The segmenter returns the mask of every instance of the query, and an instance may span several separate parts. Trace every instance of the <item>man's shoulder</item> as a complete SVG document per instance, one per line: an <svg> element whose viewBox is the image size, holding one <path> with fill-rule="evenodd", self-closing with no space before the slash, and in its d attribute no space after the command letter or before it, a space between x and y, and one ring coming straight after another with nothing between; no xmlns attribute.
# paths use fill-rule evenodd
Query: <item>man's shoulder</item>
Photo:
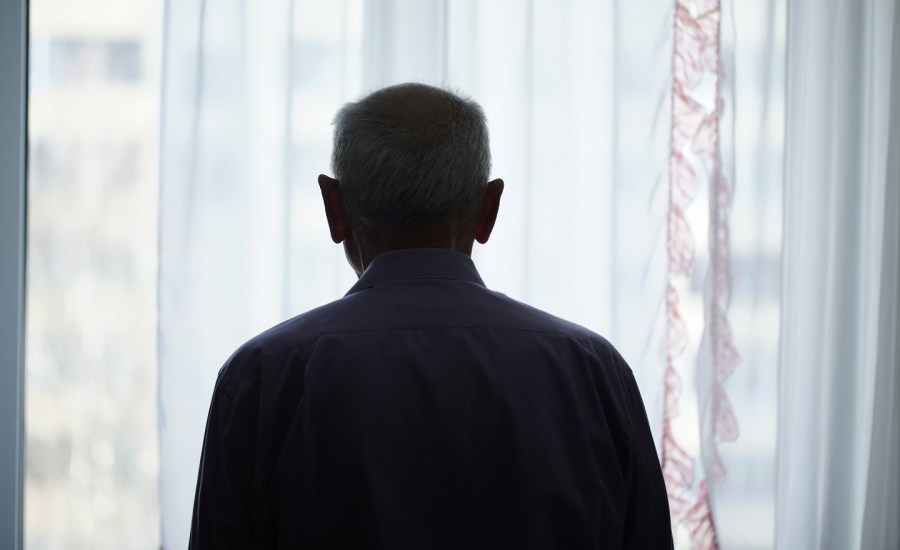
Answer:
<svg viewBox="0 0 900 550"><path fill-rule="evenodd" d="M418 295L411 296L395 287L360 292L349 295L291 318L255 336L238 348L225 364L219 376L227 373L230 379L243 378L251 375L269 361L304 360L322 335L350 335L363 331L372 333L381 330L405 330L445 328L496 331L523 331L546 336L562 337L579 343L585 351L604 363L625 364L617 350L606 338L587 328L485 287L472 285L465 289L465 295L428 293L433 300L422 301Z"/></svg>
<svg viewBox="0 0 900 550"><path fill-rule="evenodd" d="M309 346L328 324L330 319L339 318L345 313L349 303L348 296L294 316L256 335L237 348L227 360L219 372L220 383L233 385L246 378L258 376L258 372L264 363L282 355L294 355L305 356Z"/></svg>
<svg viewBox="0 0 900 550"><path fill-rule="evenodd" d="M495 291L489 291L501 301L506 304L505 313L520 326L525 329L537 332L553 333L582 343L592 351L604 358L612 356L619 358L618 350L603 336L586 327L553 314Z"/></svg>
<svg viewBox="0 0 900 550"><path fill-rule="evenodd" d="M241 348L249 348L258 350L263 356L270 356L279 354L296 347L302 347L308 340L313 339L329 324L329 320L341 316L341 311L347 309L348 301L345 297L307 311L286 320L257 335L245 343Z"/></svg>

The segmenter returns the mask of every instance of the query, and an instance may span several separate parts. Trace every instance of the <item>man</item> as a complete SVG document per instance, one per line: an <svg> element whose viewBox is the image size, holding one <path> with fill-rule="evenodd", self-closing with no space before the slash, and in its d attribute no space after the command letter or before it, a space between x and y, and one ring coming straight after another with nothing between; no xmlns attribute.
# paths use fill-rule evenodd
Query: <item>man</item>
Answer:
<svg viewBox="0 0 900 550"><path fill-rule="evenodd" d="M336 116L332 162L335 177L318 177L332 239L341 244L359 280L343 298L280 324L243 345L220 371L209 414L194 507L191 541L192 548L280 548L488 549L672 548L666 492L647 419L631 370L610 343L592 332L486 289L470 258L473 242L486 243L494 227L504 181L489 181L490 159L486 122L478 104L445 91L416 83L385 88L346 106Z"/></svg>

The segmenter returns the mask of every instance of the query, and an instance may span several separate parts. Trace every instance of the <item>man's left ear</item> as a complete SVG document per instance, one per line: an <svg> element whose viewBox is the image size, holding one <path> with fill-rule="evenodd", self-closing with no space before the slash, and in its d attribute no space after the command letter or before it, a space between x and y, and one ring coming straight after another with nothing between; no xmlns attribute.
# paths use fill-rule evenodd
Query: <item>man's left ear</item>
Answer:
<svg viewBox="0 0 900 550"><path fill-rule="evenodd" d="M500 200L504 187L504 183L502 179L496 179L487 183L487 187L484 202L478 216L474 234L476 240L481 244L485 244L488 240L490 236L497 218Z"/></svg>
<svg viewBox="0 0 900 550"><path fill-rule="evenodd" d="M322 195L327 222L329 226L331 237L334 243L340 243L344 241L347 236L349 229L346 213L340 193L338 182L334 179L320 173L318 178L318 182Z"/></svg>

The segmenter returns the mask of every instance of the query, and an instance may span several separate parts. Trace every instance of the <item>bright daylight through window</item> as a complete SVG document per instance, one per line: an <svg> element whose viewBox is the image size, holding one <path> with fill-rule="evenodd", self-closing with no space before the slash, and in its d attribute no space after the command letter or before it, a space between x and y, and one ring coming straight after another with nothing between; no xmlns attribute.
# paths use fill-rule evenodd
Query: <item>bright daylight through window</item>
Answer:
<svg viewBox="0 0 900 550"><path fill-rule="evenodd" d="M87 1L37 0L30 2L30 57L26 365L26 445L25 542L27 548L153 548L158 540L156 385L156 243L159 79L162 1L156 0Z"/></svg>
<svg viewBox="0 0 900 550"><path fill-rule="evenodd" d="M452 87L483 104L491 135L493 174L507 183L494 235L473 257L488 286L610 337L635 372L658 443L663 412L668 185L672 81L672 2L520 0L277 0L270 2L127 0L32 0L30 4L29 147L27 254L25 543L27 548L180 548L187 539L203 429L216 372L236 346L275 323L343 295L355 277L328 236L315 176L329 172L331 118L342 103L384 85L413 80ZM770 549L775 533L775 454L780 275L785 13L783 2L734 2L723 17L725 86L718 91L709 76L695 92L722 92L725 170L734 190L730 214L730 324L741 361L725 385L741 436L718 447L729 472L715 492L720 542L731 550ZM705 328L704 306L711 218L705 181L683 213L692 235L693 269L675 282L688 343L678 359L683 385L674 436L696 459L697 480L702 479L700 421L694 371ZM688 541L683 524L676 535L682 548Z"/></svg>

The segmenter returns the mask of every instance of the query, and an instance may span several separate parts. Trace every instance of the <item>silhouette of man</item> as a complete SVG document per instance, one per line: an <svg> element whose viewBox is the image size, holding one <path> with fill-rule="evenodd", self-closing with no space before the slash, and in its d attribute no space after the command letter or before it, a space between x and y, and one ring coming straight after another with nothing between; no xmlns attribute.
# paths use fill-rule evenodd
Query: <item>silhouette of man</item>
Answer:
<svg viewBox="0 0 900 550"><path fill-rule="evenodd" d="M343 298L282 323L242 345L220 371L210 408L196 492L190 543L192 548L567 549L596 548L672 548L672 539L666 491L643 404L631 370L613 346L599 335L487 289L470 258L473 242L489 241L505 184L499 179L488 181L491 157L484 114L476 102L420 83L384 88L342 108L335 119L332 178L321 174L318 179L332 240L341 244L359 280Z"/></svg>

